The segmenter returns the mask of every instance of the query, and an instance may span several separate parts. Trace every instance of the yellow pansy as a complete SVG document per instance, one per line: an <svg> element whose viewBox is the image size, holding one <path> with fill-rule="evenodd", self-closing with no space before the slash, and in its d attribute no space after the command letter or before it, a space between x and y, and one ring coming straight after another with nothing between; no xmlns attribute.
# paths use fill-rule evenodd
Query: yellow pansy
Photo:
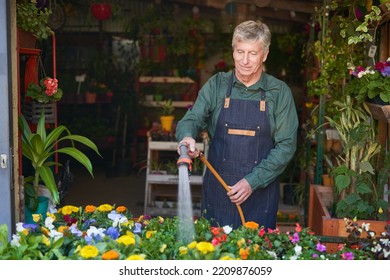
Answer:
<svg viewBox="0 0 390 280"><path fill-rule="evenodd" d="M98 256L99 252L97 248L95 246L91 245L86 245L80 250L79 255L84 258L93 258L97 256Z"/></svg>
<svg viewBox="0 0 390 280"><path fill-rule="evenodd" d="M120 236L117 240L118 243L122 243L122 244L126 245L126 246L135 244L135 240L132 236L128 235L122 235L124 236Z"/></svg>
<svg viewBox="0 0 390 280"><path fill-rule="evenodd" d="M180 256L181 255L186 255L188 252L188 248L184 246L183 246L179 247Z"/></svg>
<svg viewBox="0 0 390 280"><path fill-rule="evenodd" d="M98 212L99 211L102 212L109 212L113 210L113 206L109 204L103 204L97 207Z"/></svg>
<svg viewBox="0 0 390 280"><path fill-rule="evenodd" d="M191 242L188 246L189 249L193 249L197 246L197 242L196 241L192 241L194 242Z"/></svg>
<svg viewBox="0 0 390 280"><path fill-rule="evenodd" d="M242 246L242 245L246 244L246 242L244 238L242 238L237 241L237 245L240 249Z"/></svg>
<svg viewBox="0 0 390 280"><path fill-rule="evenodd" d="M156 234L156 231L147 231L145 237L148 239L152 237L155 232Z"/></svg>
<svg viewBox="0 0 390 280"><path fill-rule="evenodd" d="M69 215L73 213L77 213L79 211L79 207L76 207L71 205L67 205L63 207L57 212L64 214L62 215Z"/></svg>
<svg viewBox="0 0 390 280"><path fill-rule="evenodd" d="M37 223L41 220L41 215L39 214L32 214L33 221Z"/></svg>
<svg viewBox="0 0 390 280"><path fill-rule="evenodd" d="M134 255L130 255L126 260L143 260L145 259L145 255L143 254L132 254Z"/></svg>
<svg viewBox="0 0 390 280"><path fill-rule="evenodd" d="M161 254L162 253L163 253L167 247L167 245L166 244L162 244L162 245L159 250Z"/></svg>
<svg viewBox="0 0 390 280"><path fill-rule="evenodd" d="M50 243L51 244L49 239L44 235L42 235L42 243L46 245L48 247L50 247Z"/></svg>
<svg viewBox="0 0 390 280"><path fill-rule="evenodd" d="M200 242L196 245L196 249L202 253L202 254L206 254L210 252L213 252L214 250L214 246L209 242Z"/></svg>

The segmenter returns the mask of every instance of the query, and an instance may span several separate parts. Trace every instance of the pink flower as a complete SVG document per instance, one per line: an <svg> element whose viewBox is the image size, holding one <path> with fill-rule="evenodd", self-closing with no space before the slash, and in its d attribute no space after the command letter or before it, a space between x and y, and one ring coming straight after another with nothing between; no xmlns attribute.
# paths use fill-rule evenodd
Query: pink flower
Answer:
<svg viewBox="0 0 390 280"><path fill-rule="evenodd" d="M58 86L58 80L56 79L51 78L47 78L44 80L44 84L46 88L45 92L48 96L52 96L57 92Z"/></svg>

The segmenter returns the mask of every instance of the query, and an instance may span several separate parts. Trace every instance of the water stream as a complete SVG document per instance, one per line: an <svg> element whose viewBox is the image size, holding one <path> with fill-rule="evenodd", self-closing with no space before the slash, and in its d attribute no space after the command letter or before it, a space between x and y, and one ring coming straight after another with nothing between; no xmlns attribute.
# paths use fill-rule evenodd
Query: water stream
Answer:
<svg viewBox="0 0 390 280"><path fill-rule="evenodd" d="M178 238L186 243L190 243L193 239L195 235L195 231L194 227L193 216L192 199L189 178L188 167L185 165L180 165L178 169L179 176L178 191L178 215L179 219Z"/></svg>

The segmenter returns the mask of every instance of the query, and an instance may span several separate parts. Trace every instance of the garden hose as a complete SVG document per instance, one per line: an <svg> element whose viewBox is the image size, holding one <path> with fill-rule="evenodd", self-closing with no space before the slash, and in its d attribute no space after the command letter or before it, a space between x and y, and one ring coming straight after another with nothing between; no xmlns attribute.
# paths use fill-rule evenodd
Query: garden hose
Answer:
<svg viewBox="0 0 390 280"><path fill-rule="evenodd" d="M199 156L200 160L207 166L212 173L222 185L225 189L227 192L231 190L230 189L228 186L217 172L205 157L201 151L199 154ZM237 209L239 213L241 219L242 225L245 225L245 219L241 206L236 204Z"/></svg>

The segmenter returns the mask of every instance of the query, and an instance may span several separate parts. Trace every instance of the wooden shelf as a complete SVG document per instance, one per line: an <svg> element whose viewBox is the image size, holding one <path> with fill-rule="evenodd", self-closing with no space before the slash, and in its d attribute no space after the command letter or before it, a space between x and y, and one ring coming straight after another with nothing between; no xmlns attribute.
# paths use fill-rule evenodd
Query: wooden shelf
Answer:
<svg viewBox="0 0 390 280"><path fill-rule="evenodd" d="M195 83L195 81L188 77L182 77L164 76L143 76L139 77L139 82L144 83L188 83Z"/></svg>
<svg viewBox="0 0 390 280"><path fill-rule="evenodd" d="M366 102L374 118L378 120L384 121L388 123L390 123L390 105L382 105Z"/></svg>
<svg viewBox="0 0 390 280"><path fill-rule="evenodd" d="M189 106L191 106L195 103L192 101L172 101L172 103L173 107L180 108L185 108ZM163 103L164 105L166 101L147 101L143 102L143 105L147 107L162 107Z"/></svg>

